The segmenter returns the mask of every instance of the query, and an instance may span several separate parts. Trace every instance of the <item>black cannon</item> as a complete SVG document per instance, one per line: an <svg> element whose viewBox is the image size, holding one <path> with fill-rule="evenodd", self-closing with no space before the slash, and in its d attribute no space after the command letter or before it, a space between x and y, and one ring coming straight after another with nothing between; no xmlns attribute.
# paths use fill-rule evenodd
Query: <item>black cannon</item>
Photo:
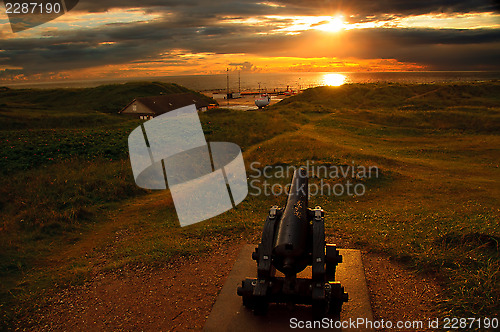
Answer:
<svg viewBox="0 0 500 332"><path fill-rule="evenodd" d="M285 208L281 209L276 206L272 207L265 222L261 242L252 254L252 259L257 260L257 278L248 278L242 281L242 285L237 290L237 294L241 296L246 307L253 310L255 314L262 315L267 313L269 303L285 303L290 305L301 304L312 305L314 318L320 318L330 314L339 315L343 303L348 301L348 296L339 282L335 282L335 273L337 264L342 262L342 258L335 245L325 244L324 217L324 211L318 206L313 209L308 208L308 182L307 171L303 168L299 168L294 173ZM311 279L297 278L297 274L307 267L311 265L312 275ZM276 276L276 270L280 271L284 276Z"/></svg>

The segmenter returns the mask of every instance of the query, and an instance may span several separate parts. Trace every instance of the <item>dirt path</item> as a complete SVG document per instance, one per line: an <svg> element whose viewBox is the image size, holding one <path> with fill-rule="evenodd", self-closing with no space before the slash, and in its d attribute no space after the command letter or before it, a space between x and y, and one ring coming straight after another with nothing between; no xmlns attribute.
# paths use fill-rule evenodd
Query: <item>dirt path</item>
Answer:
<svg viewBox="0 0 500 332"><path fill-rule="evenodd" d="M394 324L398 321L423 321L427 323L428 319L436 318L436 305L440 298L441 289L434 280L414 274L405 269L399 264L390 260L386 257L371 253L363 253L363 263L370 294L370 298L375 320L391 320ZM419 329L420 332L426 329ZM398 329L390 329L393 331Z"/></svg>
<svg viewBox="0 0 500 332"><path fill-rule="evenodd" d="M434 93L443 89L443 87L441 87L421 94L415 95L406 99L405 101L407 101L418 98L422 97L429 94Z"/></svg>

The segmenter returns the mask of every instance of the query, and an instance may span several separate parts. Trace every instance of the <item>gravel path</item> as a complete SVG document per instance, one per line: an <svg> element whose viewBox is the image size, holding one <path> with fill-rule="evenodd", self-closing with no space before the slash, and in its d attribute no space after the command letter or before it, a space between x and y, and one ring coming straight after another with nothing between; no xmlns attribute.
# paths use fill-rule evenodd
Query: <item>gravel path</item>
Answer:
<svg viewBox="0 0 500 332"><path fill-rule="evenodd" d="M243 244L229 244L215 245L211 253L195 258L180 258L163 267L136 266L111 272L97 274L88 282L83 285L69 288L57 294L48 301L47 305L40 309L33 316L27 317L17 325L17 330L22 331L197 331L201 330ZM375 319L393 320L425 320L433 316L432 308L439 297L439 290L435 283L412 274L400 266L381 256L365 253L363 257Z"/></svg>

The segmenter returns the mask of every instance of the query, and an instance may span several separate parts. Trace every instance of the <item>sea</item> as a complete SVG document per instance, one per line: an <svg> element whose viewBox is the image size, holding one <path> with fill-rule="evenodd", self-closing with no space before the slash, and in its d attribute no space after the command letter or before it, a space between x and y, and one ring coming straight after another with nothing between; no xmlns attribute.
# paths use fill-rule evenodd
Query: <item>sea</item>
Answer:
<svg viewBox="0 0 500 332"><path fill-rule="evenodd" d="M240 72L232 71L227 74L171 76L158 76L131 78L88 80L65 80L42 82L0 83L0 86L5 86L13 88L39 88L43 89L60 88L78 88L93 87L101 85L122 83L134 81L155 81L175 83L197 91L225 91L228 87L231 92L243 91L251 91L268 92L288 90L301 90L312 87L328 85L339 85L353 83L370 83L383 82L406 83L432 83L455 82L475 82L495 80L500 80L500 72L472 71L438 71L416 72L302 72L268 73Z"/></svg>

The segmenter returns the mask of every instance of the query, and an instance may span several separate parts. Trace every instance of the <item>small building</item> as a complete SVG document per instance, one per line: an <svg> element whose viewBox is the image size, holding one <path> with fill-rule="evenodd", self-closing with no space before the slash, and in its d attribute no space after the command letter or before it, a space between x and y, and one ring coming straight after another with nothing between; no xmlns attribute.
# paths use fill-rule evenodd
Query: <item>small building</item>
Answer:
<svg viewBox="0 0 500 332"><path fill-rule="evenodd" d="M237 92L233 92L229 93L213 93L212 98L215 99L234 99L241 98L241 93Z"/></svg>
<svg viewBox="0 0 500 332"><path fill-rule="evenodd" d="M192 93L179 93L175 94L168 94L159 96L138 98L135 99L122 109L119 113L122 114L135 116L141 119L151 119L157 116L176 109L190 105L195 104L198 111L207 111L208 109L217 107L217 104L212 103L209 99L206 99Z"/></svg>
<svg viewBox="0 0 500 332"><path fill-rule="evenodd" d="M227 99L227 94L225 93L214 93L212 96L213 99Z"/></svg>

